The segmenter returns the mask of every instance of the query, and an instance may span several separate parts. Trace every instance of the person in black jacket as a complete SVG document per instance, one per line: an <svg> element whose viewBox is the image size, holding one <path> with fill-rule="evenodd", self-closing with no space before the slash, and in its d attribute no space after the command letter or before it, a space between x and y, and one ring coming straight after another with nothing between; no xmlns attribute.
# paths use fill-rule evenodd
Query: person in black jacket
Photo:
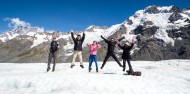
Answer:
<svg viewBox="0 0 190 94"><path fill-rule="evenodd" d="M129 72L132 73L133 71L132 67L130 62L131 58L130 52L134 45L134 41L133 39L130 47L127 43L125 44L123 45L125 46L122 46L118 43L120 42L117 42L119 47L123 50L122 58L123 60L123 71L125 71L126 65L126 61L127 61L129 68Z"/></svg>
<svg viewBox="0 0 190 94"><path fill-rule="evenodd" d="M52 37L52 41L49 39L47 33L46 36L48 40L48 41L50 44L50 50L48 58L48 60L47 73L50 69L50 65L52 60L53 60L53 67L52 72L56 71L55 70L55 66L57 61L57 57L59 48L59 43L57 41L55 36Z"/></svg>
<svg viewBox="0 0 190 94"><path fill-rule="evenodd" d="M122 67L121 63L119 61L116 56L114 52L115 46L117 43L116 39L115 41L114 38L112 38L109 40L105 39L101 34L101 38L108 44L107 53L104 60L102 65L101 68L102 70L110 56L112 56L119 65L121 67ZM123 36L122 38L117 41L120 41L125 38Z"/></svg>
<svg viewBox="0 0 190 94"><path fill-rule="evenodd" d="M82 45L84 41L85 37L85 33L83 33L82 39L80 34L79 33L75 39L73 32L71 32L71 36L74 42L74 50L73 59L71 64L71 68L73 68L75 65L75 60L77 56L79 57L80 61L80 67L83 68L84 68L82 61Z"/></svg>

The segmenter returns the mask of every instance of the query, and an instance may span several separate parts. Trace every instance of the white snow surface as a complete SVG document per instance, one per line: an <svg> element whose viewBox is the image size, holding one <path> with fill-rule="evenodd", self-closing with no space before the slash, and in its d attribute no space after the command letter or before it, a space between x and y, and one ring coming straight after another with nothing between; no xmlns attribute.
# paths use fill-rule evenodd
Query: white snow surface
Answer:
<svg viewBox="0 0 190 94"><path fill-rule="evenodd" d="M137 76L123 75L122 69L118 66L116 62L111 61L106 64L103 70L100 70L98 74L95 71L95 66L92 67L93 69L91 73L88 72L88 63L85 63L84 69L79 68L79 62L76 62L76 66L72 69L70 67L70 63L57 63L55 72L46 72L47 63L24 63L20 64L12 63L0 63L0 94L189 94L190 90L190 60L167 60L165 61L132 61L132 65L134 70L141 71L143 76ZM100 61L99 64L100 66Z"/></svg>
<svg viewBox="0 0 190 94"><path fill-rule="evenodd" d="M165 6L157 7L158 10L162 12L165 11L170 11L173 6L174 5L170 6Z"/></svg>

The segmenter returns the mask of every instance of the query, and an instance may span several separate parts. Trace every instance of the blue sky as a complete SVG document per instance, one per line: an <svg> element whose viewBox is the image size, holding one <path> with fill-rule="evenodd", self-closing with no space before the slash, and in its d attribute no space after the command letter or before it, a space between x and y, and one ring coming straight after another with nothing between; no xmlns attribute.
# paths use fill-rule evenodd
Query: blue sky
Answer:
<svg viewBox="0 0 190 94"><path fill-rule="evenodd" d="M110 26L116 24L121 23L125 20L130 16L134 14L134 12L140 9L144 9L146 7L150 5L158 5L162 6L175 5L181 8L184 8L190 6L189 0L0 0L0 32L4 32L13 28L9 27L8 28L9 21L6 21L3 19L8 18L19 18L19 19L24 21L30 23L31 26L35 26L44 27L45 30L57 30L61 31L78 30L83 30L89 26L91 25L106 26Z"/></svg>

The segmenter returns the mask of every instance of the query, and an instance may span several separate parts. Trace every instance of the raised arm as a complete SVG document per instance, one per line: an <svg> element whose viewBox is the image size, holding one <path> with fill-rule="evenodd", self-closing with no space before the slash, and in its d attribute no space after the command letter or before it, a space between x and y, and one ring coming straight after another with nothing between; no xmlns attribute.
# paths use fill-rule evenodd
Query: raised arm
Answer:
<svg viewBox="0 0 190 94"><path fill-rule="evenodd" d="M96 47L101 48L101 45L99 44L96 45L98 46Z"/></svg>
<svg viewBox="0 0 190 94"><path fill-rule="evenodd" d="M134 42L134 38L132 41L132 45L128 48L131 50L133 48L135 40Z"/></svg>
<svg viewBox="0 0 190 94"><path fill-rule="evenodd" d="M71 36L74 42L75 41L77 40L75 38L73 32L71 32Z"/></svg>
<svg viewBox="0 0 190 94"><path fill-rule="evenodd" d="M123 49L125 48L118 43L118 46L122 49Z"/></svg>
<svg viewBox="0 0 190 94"><path fill-rule="evenodd" d="M107 43L110 42L106 39L105 39L101 34L101 38Z"/></svg>
<svg viewBox="0 0 190 94"><path fill-rule="evenodd" d="M89 48L91 44L87 44L87 45Z"/></svg>
<svg viewBox="0 0 190 94"><path fill-rule="evenodd" d="M123 37L121 38L117 40L120 41L124 39L126 37Z"/></svg>
<svg viewBox="0 0 190 94"><path fill-rule="evenodd" d="M82 39L82 43L84 41L85 37L85 33L83 33Z"/></svg>

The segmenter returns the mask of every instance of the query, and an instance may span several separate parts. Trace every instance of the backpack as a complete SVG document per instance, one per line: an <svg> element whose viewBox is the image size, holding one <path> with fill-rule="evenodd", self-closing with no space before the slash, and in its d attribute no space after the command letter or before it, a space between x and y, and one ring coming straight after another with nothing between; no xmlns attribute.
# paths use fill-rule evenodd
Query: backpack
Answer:
<svg viewBox="0 0 190 94"><path fill-rule="evenodd" d="M57 41L52 41L51 43L50 52L54 52L58 50L58 45Z"/></svg>

